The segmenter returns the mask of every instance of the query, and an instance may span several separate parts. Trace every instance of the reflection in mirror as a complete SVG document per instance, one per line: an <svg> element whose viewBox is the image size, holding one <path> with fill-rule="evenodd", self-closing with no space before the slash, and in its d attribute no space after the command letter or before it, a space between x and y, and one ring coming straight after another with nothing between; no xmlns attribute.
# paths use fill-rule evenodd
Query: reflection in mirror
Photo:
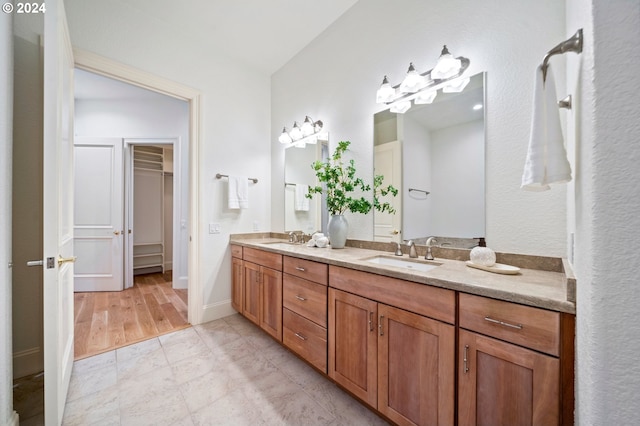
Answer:
<svg viewBox="0 0 640 426"><path fill-rule="evenodd" d="M285 149L285 184L284 188L285 194L285 232L300 230L310 235L316 231L326 232L328 217L326 213L326 207L322 208L324 197L314 197L310 200L304 196L309 186L315 186L318 182L311 164L318 160L324 161L329 156L328 145L328 134L324 134L322 139L318 138L317 143L313 144L308 143L302 148L291 145Z"/></svg>
<svg viewBox="0 0 640 426"><path fill-rule="evenodd" d="M485 178L484 83L485 73L479 73L472 77L470 82L461 93L443 93L440 89L432 104L414 105L405 115L383 111L374 115L374 160L375 174L384 174L386 184L391 183L400 190L396 216L375 214L374 241L400 241L410 239L419 244L424 244L428 237L435 236L439 245L464 248L469 248L478 244L477 238L485 236Z"/></svg>

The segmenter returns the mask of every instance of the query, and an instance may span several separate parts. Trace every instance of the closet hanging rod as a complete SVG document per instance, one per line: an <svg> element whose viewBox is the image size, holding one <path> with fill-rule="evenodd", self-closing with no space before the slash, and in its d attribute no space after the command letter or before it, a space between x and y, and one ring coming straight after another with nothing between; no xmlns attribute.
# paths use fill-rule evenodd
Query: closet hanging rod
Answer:
<svg viewBox="0 0 640 426"><path fill-rule="evenodd" d="M224 177L229 177L228 175L217 173L215 177L218 179L220 179ZM257 178L248 178L248 180L252 181L254 184L259 182Z"/></svg>
<svg viewBox="0 0 640 426"><path fill-rule="evenodd" d="M426 193L424 194L427 195L431 192L424 190L412 188L410 188L409 187L408 192L413 192L413 191Z"/></svg>
<svg viewBox="0 0 640 426"><path fill-rule="evenodd" d="M542 66L541 66L543 74L543 82L546 81L546 75L548 67L548 62L551 57L555 55L562 54L569 52L574 52L578 54L582 53L583 47L583 29L581 28L570 38L560 43L556 46L547 52L543 60Z"/></svg>

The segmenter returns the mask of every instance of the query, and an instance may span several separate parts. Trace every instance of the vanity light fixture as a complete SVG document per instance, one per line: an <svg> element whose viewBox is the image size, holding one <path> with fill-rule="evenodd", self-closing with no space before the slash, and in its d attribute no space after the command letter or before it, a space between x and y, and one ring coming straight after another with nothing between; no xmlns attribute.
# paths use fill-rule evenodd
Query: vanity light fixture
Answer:
<svg viewBox="0 0 640 426"><path fill-rule="evenodd" d="M279 142L290 146L303 147L308 143L313 144L317 143L318 135L323 129L323 122L319 120L314 121L308 116L306 116L302 126L298 125L297 121L295 121L291 131L287 131L286 127L284 127L282 132L278 138Z"/></svg>
<svg viewBox="0 0 640 426"><path fill-rule="evenodd" d="M469 66L470 60L464 57L453 57L445 45L434 68L421 74L417 72L414 65L410 63L406 76L399 85L391 86L387 76L384 76L382 83L376 94L376 102L390 105L390 112L403 113L410 109L412 100L417 104L431 103L435 99L438 89L442 88L444 92L461 92L468 83L470 79L456 79L462 76Z"/></svg>

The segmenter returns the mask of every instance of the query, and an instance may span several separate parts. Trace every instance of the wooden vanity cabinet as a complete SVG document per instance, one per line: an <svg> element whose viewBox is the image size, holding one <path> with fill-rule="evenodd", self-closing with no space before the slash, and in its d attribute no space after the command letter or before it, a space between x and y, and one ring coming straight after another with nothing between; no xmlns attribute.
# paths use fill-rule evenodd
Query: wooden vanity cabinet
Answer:
<svg viewBox="0 0 640 426"><path fill-rule="evenodd" d="M242 312L245 317L259 326L266 332L276 339L282 342L282 255L244 247L243 252L243 290L243 307Z"/></svg>
<svg viewBox="0 0 640 426"><path fill-rule="evenodd" d="M458 396L458 425L550 425L573 424L573 360L574 316L468 294L459 294L460 327L459 335Z"/></svg>
<svg viewBox="0 0 640 426"><path fill-rule="evenodd" d="M243 310L243 286L244 288L243 273L242 248L243 247L235 245L231 245L232 263L232 274L231 303L233 308L237 311L242 314Z"/></svg>
<svg viewBox="0 0 640 426"><path fill-rule="evenodd" d="M330 285L329 294L329 375L337 383L398 425L454 424L455 350L455 292L338 267L330 266ZM415 308L418 312L410 312L397 306ZM433 313L438 319L427 317L427 313ZM428 307L432 305L438 307L432 312Z"/></svg>
<svg viewBox="0 0 640 426"><path fill-rule="evenodd" d="M317 262L285 256L283 262L283 344L307 361L316 368L326 374L327 370L327 296L328 266Z"/></svg>

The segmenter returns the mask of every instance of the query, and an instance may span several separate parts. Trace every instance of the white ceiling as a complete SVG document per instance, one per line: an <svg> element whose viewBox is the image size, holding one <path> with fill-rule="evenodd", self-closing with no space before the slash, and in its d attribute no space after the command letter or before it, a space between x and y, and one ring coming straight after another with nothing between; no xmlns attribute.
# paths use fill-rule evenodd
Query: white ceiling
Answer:
<svg viewBox="0 0 640 426"><path fill-rule="evenodd" d="M356 0L189 0L185 1L165 0L110 0L110 4L122 12L131 9L166 26L173 32L181 32L187 37L197 38L230 56L271 74L278 70L358 1ZM144 89L136 88L131 92L132 86L89 73L77 71L75 83L76 99L125 99L147 97L155 94Z"/></svg>

